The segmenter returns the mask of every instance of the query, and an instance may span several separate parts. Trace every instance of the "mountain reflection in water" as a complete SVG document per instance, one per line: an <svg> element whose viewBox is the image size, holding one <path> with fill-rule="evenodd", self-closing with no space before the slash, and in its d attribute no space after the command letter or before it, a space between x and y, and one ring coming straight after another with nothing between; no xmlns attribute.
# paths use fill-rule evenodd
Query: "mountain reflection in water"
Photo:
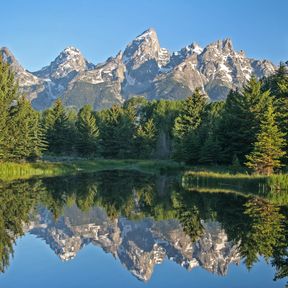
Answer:
<svg viewBox="0 0 288 288"><path fill-rule="evenodd" d="M0 183L0 267L5 276L6 267L13 264L12 256L16 239L21 235L28 233L33 234L45 241L61 260L66 261L73 259L82 248L89 244L101 247L106 253L110 253L116 258L135 276L142 281L150 281L155 264L160 264L167 258L189 270L198 266L218 275L227 275L229 264L243 262L250 269L262 255L275 268L275 280L288 276L287 243L287 206L278 206L260 198L227 193L189 191L184 189L177 176L155 176L129 171L106 171L101 173L4 183Z"/></svg>

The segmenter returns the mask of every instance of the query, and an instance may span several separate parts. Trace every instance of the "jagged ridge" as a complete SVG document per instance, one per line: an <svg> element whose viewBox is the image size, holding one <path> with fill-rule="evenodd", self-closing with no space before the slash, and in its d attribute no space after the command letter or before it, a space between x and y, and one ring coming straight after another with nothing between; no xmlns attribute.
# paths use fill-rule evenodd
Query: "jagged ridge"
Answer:
<svg viewBox="0 0 288 288"><path fill-rule="evenodd" d="M161 47L155 30L151 28L135 38L132 42L128 44L122 54L121 50L115 57L111 57L101 64L95 65L88 62L77 48L69 47L65 49L47 66L38 71L31 73L23 68L7 48L1 48L1 56L11 64L16 74L20 87L28 96L35 108L40 109L47 108L58 97L62 97L65 104L79 108L85 104L90 104L96 109L107 108L114 104L121 104L124 100L136 95L144 96L149 99L183 99L192 93L199 86L213 101L225 98L230 89L240 87L253 75L259 78L271 75L277 67L267 60L258 60L247 58L243 51L238 52L234 50L231 39L220 40L212 43L203 48L194 42L176 52L171 53L166 49Z"/></svg>

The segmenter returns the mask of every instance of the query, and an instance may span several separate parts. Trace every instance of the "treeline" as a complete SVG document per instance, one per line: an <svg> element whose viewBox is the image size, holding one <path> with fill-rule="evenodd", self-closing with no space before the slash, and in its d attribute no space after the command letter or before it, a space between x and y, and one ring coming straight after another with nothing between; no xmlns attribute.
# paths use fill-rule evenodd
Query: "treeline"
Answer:
<svg viewBox="0 0 288 288"><path fill-rule="evenodd" d="M80 111L63 107L61 100L57 99L52 107L40 114L32 109L28 101L18 93L18 88L8 64L0 60L0 160L5 161L32 160L38 158L44 152L51 155L65 155L85 157L122 158L170 158L190 164L215 165L245 165L257 173L270 174L288 164L288 158L286 153L288 146L288 74L286 65L281 64L276 74L259 81L252 77L241 90L231 91L228 96L226 101L209 103L207 97L198 89L187 99L178 101L160 100L147 101L144 97L135 97L128 100L121 106L116 106L100 111L93 111L89 105L84 106Z"/></svg>

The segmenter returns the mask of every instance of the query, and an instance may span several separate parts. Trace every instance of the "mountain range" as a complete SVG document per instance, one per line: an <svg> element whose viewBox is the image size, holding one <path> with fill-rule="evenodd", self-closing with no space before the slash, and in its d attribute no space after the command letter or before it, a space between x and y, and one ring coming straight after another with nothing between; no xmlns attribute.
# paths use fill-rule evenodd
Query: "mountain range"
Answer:
<svg viewBox="0 0 288 288"><path fill-rule="evenodd" d="M149 100L158 99L167 99L172 100L183 99L192 94L196 87L200 87L205 94L213 101L225 99L230 89L240 88L253 74L259 79L273 74L277 68L273 63L267 60L259 60L247 58L242 50L238 52L234 50L231 39L219 40L210 44L203 48L197 44L193 43L176 52L171 52L161 47L155 30L150 28L138 36L114 57L110 57L103 63L96 65L87 61L78 49L74 47L66 47L50 64L35 72L31 72L23 68L7 47L0 48L0 54L4 60L10 63L19 83L19 87L32 103L33 107L39 110L48 108L58 96L62 98L65 105L79 108L86 104L90 104L97 110L110 107L114 104L122 104L125 100L135 96L143 96Z"/></svg>

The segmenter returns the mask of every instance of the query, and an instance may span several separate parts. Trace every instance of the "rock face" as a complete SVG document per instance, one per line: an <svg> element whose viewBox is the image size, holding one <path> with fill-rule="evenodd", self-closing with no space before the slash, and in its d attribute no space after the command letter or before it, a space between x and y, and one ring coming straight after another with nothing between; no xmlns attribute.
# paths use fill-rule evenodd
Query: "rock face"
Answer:
<svg viewBox="0 0 288 288"><path fill-rule="evenodd" d="M3 60L8 62L11 66L19 85L19 87L23 93L25 93L30 101L31 101L39 96L38 95L45 89L44 81L34 75L28 71L23 68L18 62L8 48L4 47L3 46L0 50L0 54Z"/></svg>
<svg viewBox="0 0 288 288"><path fill-rule="evenodd" d="M96 65L89 63L83 56L79 50L73 47L69 47L62 51L58 57L47 66L38 71L31 73L22 68L6 47L0 50L3 58L12 63L12 67L15 71L20 87L28 96L35 108L40 109L47 108L57 97L62 97L65 104L79 108L85 104L90 104L96 109L107 108L114 104L119 104L133 96L141 95L149 99L183 99L190 95L198 86L214 101L225 98L230 89L240 87L253 75L259 78L271 75L277 67L267 60L263 61L247 58L243 51L238 52L234 50L231 39L220 40L210 44L204 48L195 43L187 46L176 52L171 53L166 49L161 47L155 29L148 29L127 45L123 53L121 51L114 57L108 58L104 63Z"/></svg>
<svg viewBox="0 0 288 288"><path fill-rule="evenodd" d="M116 258L136 277L142 281L147 281L151 278L155 264L161 264L166 258L176 263L189 270L197 266L200 266L210 272L220 275L226 275L229 263L239 263L240 259L237 246L228 241L226 233L218 222L203 222L204 232L203 236L193 244L189 237L184 233L182 228L177 220L154 221L148 218L138 221L134 221L122 218L110 220L102 208L95 208L84 214L75 206L65 210L64 216L55 223L52 216L47 210L41 208L36 218L32 221L27 229L30 233L34 234L43 239L58 256L64 261L70 260L76 256L78 251L87 244L91 243L102 248L106 253L110 253Z"/></svg>

